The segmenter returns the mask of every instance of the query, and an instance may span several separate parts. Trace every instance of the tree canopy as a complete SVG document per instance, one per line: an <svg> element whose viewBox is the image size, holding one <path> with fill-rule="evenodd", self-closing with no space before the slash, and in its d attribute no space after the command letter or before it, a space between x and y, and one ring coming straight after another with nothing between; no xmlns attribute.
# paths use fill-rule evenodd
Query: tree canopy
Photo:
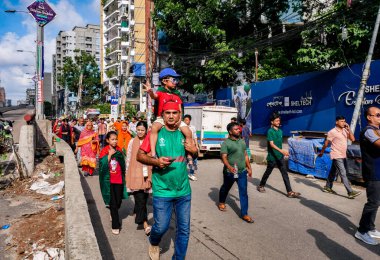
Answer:
<svg viewBox="0 0 380 260"><path fill-rule="evenodd" d="M70 92L78 93L79 83L81 73L83 74L82 87L82 103L84 106L98 103L100 101L104 100L104 91L103 87L100 83L100 72L94 56L89 54L84 51L77 50L77 56L76 54L73 60L72 57L68 56L64 58L64 64L62 69L61 74L58 78L59 84L64 87L67 86Z"/></svg>
<svg viewBox="0 0 380 260"><path fill-rule="evenodd" d="M233 84L236 79L237 72L244 72L249 80L253 80L255 69L255 49L258 48L259 58L258 80L263 80L277 78L298 73L340 66L364 61L368 48L380 0L357 1L353 0L351 7L347 7L347 1L328 1L324 2L309 0L275 0L271 1L253 0L231 0L227 1L213 0L156 0L154 18L158 29L164 31L168 38L170 54L168 62L183 74L183 82L188 91L203 91L207 89L215 89ZM380 57L378 50L375 56ZM192 85L194 89L187 89Z"/></svg>

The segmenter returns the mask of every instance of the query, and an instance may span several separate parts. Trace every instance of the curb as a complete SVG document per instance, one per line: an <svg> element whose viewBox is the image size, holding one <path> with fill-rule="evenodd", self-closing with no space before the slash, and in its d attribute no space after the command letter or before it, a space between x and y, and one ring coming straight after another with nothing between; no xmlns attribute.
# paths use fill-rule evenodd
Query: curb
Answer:
<svg viewBox="0 0 380 260"><path fill-rule="evenodd" d="M64 156L65 195L65 258L68 259L90 259L89 260L102 259L97 240L91 220L87 203L84 194L80 179L80 175L75 157L69 145L61 139L61 142L56 142L55 144L57 156Z"/></svg>

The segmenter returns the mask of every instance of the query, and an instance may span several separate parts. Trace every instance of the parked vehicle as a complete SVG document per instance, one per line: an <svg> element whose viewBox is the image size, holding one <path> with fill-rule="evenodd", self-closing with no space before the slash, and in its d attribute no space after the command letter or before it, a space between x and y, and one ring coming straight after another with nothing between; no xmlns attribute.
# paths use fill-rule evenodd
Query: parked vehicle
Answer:
<svg viewBox="0 0 380 260"><path fill-rule="evenodd" d="M186 114L188 114L192 116L191 124L195 126L197 133L199 149L199 155L201 158L204 154L212 152L219 152L221 147L221 143L228 137L227 126L231 121L231 117L237 117L237 109L233 107L217 106L192 106L186 107L185 105L184 112Z"/></svg>

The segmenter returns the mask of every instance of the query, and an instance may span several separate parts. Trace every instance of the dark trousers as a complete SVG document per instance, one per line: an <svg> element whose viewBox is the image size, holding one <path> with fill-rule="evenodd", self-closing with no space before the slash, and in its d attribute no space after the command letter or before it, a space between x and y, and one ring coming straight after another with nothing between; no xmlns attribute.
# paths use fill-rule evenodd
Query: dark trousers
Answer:
<svg viewBox="0 0 380 260"><path fill-rule="evenodd" d="M147 221L147 203L149 195L148 193L144 192L144 190L141 190L133 192L134 199L135 201L134 212L136 215L135 219L135 223L139 225L145 223L143 222Z"/></svg>
<svg viewBox="0 0 380 260"><path fill-rule="evenodd" d="M266 170L261 180L260 185L260 186L264 187L270 175L275 167L276 166L278 167L281 173L287 192L293 191L292 190L285 164L283 157L282 159L278 159L275 161L268 161Z"/></svg>
<svg viewBox="0 0 380 260"><path fill-rule="evenodd" d="M112 229L120 229L121 225L119 217L119 212L118 212L122 202L123 193L124 189L124 185L122 184L112 184L111 182L110 187L110 204L109 204L112 221Z"/></svg>
<svg viewBox="0 0 380 260"><path fill-rule="evenodd" d="M375 222L377 211L380 205L380 181L368 181L366 190L367 196L367 202L364 206L361 219L359 225L358 231L361 233L365 233L369 231L375 230Z"/></svg>
<svg viewBox="0 0 380 260"><path fill-rule="evenodd" d="M233 174L231 173L223 173L223 184L220 189L219 196L219 203L225 203L228 194L231 188L235 182L236 181L238 185L239 196L241 207L241 217L248 215L248 203L247 182L247 171L245 170L238 174L238 178L236 179L235 179Z"/></svg>
<svg viewBox="0 0 380 260"><path fill-rule="evenodd" d="M102 149L105 145L105 139L106 135L99 135L99 141L101 145Z"/></svg>

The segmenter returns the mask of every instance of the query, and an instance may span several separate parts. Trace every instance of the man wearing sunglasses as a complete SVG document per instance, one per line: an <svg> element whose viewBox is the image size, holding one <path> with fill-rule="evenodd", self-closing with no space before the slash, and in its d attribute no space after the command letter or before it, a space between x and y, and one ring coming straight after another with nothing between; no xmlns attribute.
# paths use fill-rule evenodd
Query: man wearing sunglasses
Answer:
<svg viewBox="0 0 380 260"><path fill-rule="evenodd" d="M376 214L380 204L380 128L380 109L374 106L370 106L365 112L365 117L368 124L362 131L360 135L360 144L362 160L362 173L366 186L367 202L364 206L358 229L355 235L356 238L370 245L376 245L379 243L373 238L380 238L380 232L375 227Z"/></svg>

